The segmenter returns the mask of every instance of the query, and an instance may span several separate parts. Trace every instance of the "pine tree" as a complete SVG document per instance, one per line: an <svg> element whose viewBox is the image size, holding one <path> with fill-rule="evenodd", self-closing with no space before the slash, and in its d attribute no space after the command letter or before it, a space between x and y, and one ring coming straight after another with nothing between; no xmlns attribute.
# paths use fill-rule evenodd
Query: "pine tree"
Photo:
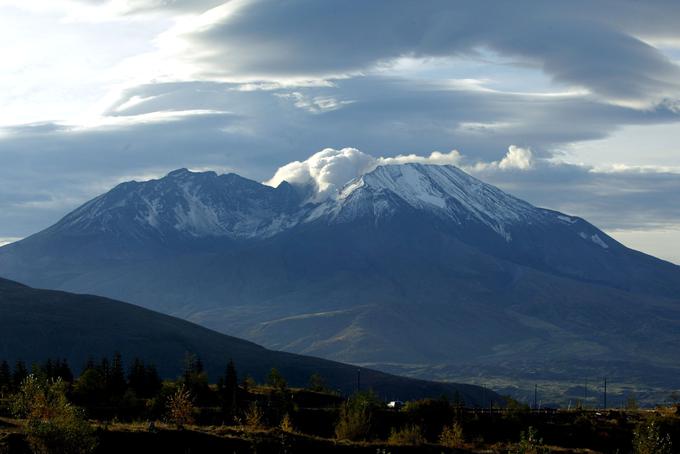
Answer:
<svg viewBox="0 0 680 454"><path fill-rule="evenodd" d="M143 362L139 358L135 357L130 368L128 375L128 382L129 386L135 393L139 397L145 397L146 374L146 368Z"/></svg>
<svg viewBox="0 0 680 454"><path fill-rule="evenodd" d="M185 367L183 377L183 383L187 390L195 398L197 403L204 403L209 399L210 389L208 383L208 379L207 375L204 371L203 362L195 355L191 354L187 354L185 358Z"/></svg>
<svg viewBox="0 0 680 454"><path fill-rule="evenodd" d="M109 395L113 397L120 397L124 394L127 387L121 354L117 351L114 355L109 371L107 383Z"/></svg>
<svg viewBox="0 0 680 454"><path fill-rule="evenodd" d="M152 397L158 394L162 387L162 380L154 364L150 364L145 367L145 397Z"/></svg>
<svg viewBox="0 0 680 454"><path fill-rule="evenodd" d="M237 373L234 362L230 359L227 366L224 377L221 381L221 394L223 407L223 411L226 413L232 411L236 403L238 386L238 380Z"/></svg>
<svg viewBox="0 0 680 454"><path fill-rule="evenodd" d="M56 371L56 378L62 378L63 381L69 383L73 383L74 377L70 367L67 360L65 358L57 362Z"/></svg>
<svg viewBox="0 0 680 454"><path fill-rule="evenodd" d="M10 367L6 360L3 360L0 364L0 395L5 394L11 392L13 387L11 371Z"/></svg>
<svg viewBox="0 0 680 454"><path fill-rule="evenodd" d="M19 389L22 383L29 374L25 363L22 361L17 361L15 365L14 370L12 377L13 385L13 389Z"/></svg>
<svg viewBox="0 0 680 454"><path fill-rule="evenodd" d="M93 358L90 355L87 360L81 372L81 375L87 371L92 370L97 368L97 366Z"/></svg>
<svg viewBox="0 0 680 454"><path fill-rule="evenodd" d="M285 379L281 373L276 368L272 368L268 376L267 383L268 385L281 391L285 390L287 387L287 383Z"/></svg>

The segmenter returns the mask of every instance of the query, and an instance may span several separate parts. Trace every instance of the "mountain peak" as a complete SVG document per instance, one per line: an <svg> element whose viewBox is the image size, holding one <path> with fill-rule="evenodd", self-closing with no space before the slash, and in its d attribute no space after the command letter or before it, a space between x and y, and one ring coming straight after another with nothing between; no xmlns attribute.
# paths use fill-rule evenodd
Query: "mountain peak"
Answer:
<svg viewBox="0 0 680 454"><path fill-rule="evenodd" d="M168 173L166 177L172 177L185 176L183 175L194 173L185 168L179 168Z"/></svg>
<svg viewBox="0 0 680 454"><path fill-rule="evenodd" d="M182 179L205 176L216 177L218 176L216 172L212 171L192 171L186 168L179 168L168 173L164 178L173 179Z"/></svg>
<svg viewBox="0 0 680 454"><path fill-rule="evenodd" d="M375 213L391 213L385 209L386 194L401 201L418 210L424 210L462 225L472 221L486 225L508 241L512 240L508 230L511 224L523 222L537 222L544 218L546 211L535 207L471 176L455 166L412 163L406 164L384 165L350 182L340 191L339 198L344 204L355 204L358 199L373 201ZM371 193L370 199L366 193Z"/></svg>

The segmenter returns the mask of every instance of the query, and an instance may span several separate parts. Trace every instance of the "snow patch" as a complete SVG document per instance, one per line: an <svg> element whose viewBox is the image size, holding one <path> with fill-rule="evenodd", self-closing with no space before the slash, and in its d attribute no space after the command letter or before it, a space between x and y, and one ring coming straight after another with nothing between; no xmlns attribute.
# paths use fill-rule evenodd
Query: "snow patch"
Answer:
<svg viewBox="0 0 680 454"><path fill-rule="evenodd" d="M609 247L599 236L598 234L592 234L590 238L592 242L605 249L608 249Z"/></svg>
<svg viewBox="0 0 680 454"><path fill-rule="evenodd" d="M562 214L558 215L557 214L557 218L562 221L566 222L570 224L573 224L579 221L578 220L565 215L560 215Z"/></svg>

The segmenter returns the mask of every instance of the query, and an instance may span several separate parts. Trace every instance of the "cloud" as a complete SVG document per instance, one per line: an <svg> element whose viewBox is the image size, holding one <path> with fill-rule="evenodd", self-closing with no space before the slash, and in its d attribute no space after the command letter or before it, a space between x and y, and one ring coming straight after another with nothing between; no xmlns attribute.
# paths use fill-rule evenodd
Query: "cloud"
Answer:
<svg viewBox="0 0 680 454"><path fill-rule="evenodd" d="M290 99L294 102L294 106L312 113L321 113L339 109L345 105L350 104L355 101L347 100L339 100L331 96L316 96L311 98L298 91L287 93L276 93L275 96L284 99Z"/></svg>
<svg viewBox="0 0 680 454"><path fill-rule="evenodd" d="M329 148L314 154L305 160L292 162L279 168L273 177L264 183L275 187L284 180L293 184L310 185L316 190L313 200L318 201L334 196L347 182L368 172L380 165L416 163L444 165L449 164L458 165L464 170L485 181L498 186L507 191L536 205L583 217L601 228L610 230L625 238L633 238L642 245L638 232L674 230L680 223L680 206L670 206L666 201L676 193L680 193L680 169L674 173L662 168L621 166L603 171L591 166L570 164L546 159L535 159L529 149L511 146L502 160L490 162L479 161L468 165L460 164L470 160L456 150L446 153L434 152L427 156L413 154L390 157L375 157L353 148L337 150ZM636 232L637 236L622 232Z"/></svg>
<svg viewBox="0 0 680 454"><path fill-rule="evenodd" d="M513 169L522 170L528 170L532 168L534 164L534 158L531 149L519 147L514 145L510 145L506 154L501 160L490 162L477 162L474 166L470 166L472 171L482 171L492 169L509 170Z"/></svg>
<svg viewBox="0 0 680 454"><path fill-rule="evenodd" d="M285 181L292 184L301 185L310 185L316 190L312 200L317 201L336 195L343 186L353 179L371 171L380 165L413 163L434 164L457 164L461 158L460 152L454 150L449 153L434 152L427 156L419 156L414 154L389 157L374 157L355 148L344 148L340 150L327 148L314 154L304 161L294 161L279 168L271 179L263 183L275 187Z"/></svg>
<svg viewBox="0 0 680 454"><path fill-rule="evenodd" d="M411 163L431 164L440 165L458 165L463 159L463 157L458 150L453 150L447 153L444 153L437 151L432 152L429 156L421 156L414 154L404 155L400 155L392 157L382 157L377 159L378 165L400 164Z"/></svg>
<svg viewBox="0 0 680 454"><path fill-rule="evenodd" d="M669 172L661 167L653 171L648 167L643 169L632 166L623 166L613 173L610 168L603 172L592 166L571 164L553 160L538 159L529 170L525 170L488 165L484 166L476 165L464 169L477 177L536 205L582 217L599 227L608 230L631 230L635 231L673 229L680 224L680 205L667 202L676 198L675 194L680 193L680 172ZM677 252L680 257L680 247Z"/></svg>
<svg viewBox="0 0 680 454"><path fill-rule="evenodd" d="M336 2L331 5L315 0L294 0L283 2L249 0L225 3L206 12L196 27L182 27L168 35L188 51L178 53L178 58L190 59L203 77L266 79L353 76L386 67L404 57L419 59L425 63L432 58L474 58L490 52L508 60L513 64L542 71L559 84L568 87L583 87L602 99L638 108L646 108L680 98L680 68L658 50L639 37L679 37L680 33L672 24L680 21L680 7L670 2L646 2L603 0L596 4L585 0L562 4L532 0L518 2L494 1L447 1L414 2L407 0L377 0L370 2Z"/></svg>
<svg viewBox="0 0 680 454"><path fill-rule="evenodd" d="M392 163L425 160L469 168L478 163L505 163L497 174L514 175L522 154L507 158L509 143L531 151L533 165L555 157L555 151L574 143L604 138L622 125L672 124L678 120L678 114L664 109L645 111L589 101L573 96L539 96L470 90L438 83L390 77L367 76L293 88L278 83L248 84L205 82L152 83L128 88L102 115L86 125L55 123L20 125L0 130L0 236L23 237L48 226L68 211L119 182L137 175L161 175L179 167L229 169L257 181L269 180L278 168L294 161L307 161L310 151L351 146ZM277 95L298 91L307 99L328 98L356 101L334 109L316 113L295 106L291 99ZM601 217L606 208L591 210L587 205L582 209ZM467 129L471 123L503 127ZM463 153L429 153L433 150L455 150ZM523 182L536 172L524 170ZM563 203L559 200L549 200L550 206ZM611 211L622 217L619 206Z"/></svg>
<svg viewBox="0 0 680 454"><path fill-rule="evenodd" d="M373 169L376 165L376 159L354 148L346 148L339 150L328 148L314 154L304 161L294 161L279 168L271 179L264 183L271 186L278 186L281 182L286 181L292 184L303 185L313 185L316 193L314 199L318 201L335 193L346 183L357 176Z"/></svg>
<svg viewBox="0 0 680 454"><path fill-rule="evenodd" d="M533 164L533 155L530 149L518 147L513 145L508 148L508 152L504 158L499 162L498 167L503 170L510 169L526 170L531 168Z"/></svg>

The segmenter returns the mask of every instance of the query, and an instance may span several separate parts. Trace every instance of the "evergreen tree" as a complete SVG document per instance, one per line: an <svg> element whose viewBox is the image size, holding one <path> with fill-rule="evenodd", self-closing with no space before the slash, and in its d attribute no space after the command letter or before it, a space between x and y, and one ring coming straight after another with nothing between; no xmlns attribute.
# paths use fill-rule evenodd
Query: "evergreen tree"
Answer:
<svg viewBox="0 0 680 454"><path fill-rule="evenodd" d="M186 389L195 399L197 403L205 403L209 398L210 391L207 374L205 373L202 361L195 354L187 354L185 358L185 365L182 383Z"/></svg>
<svg viewBox="0 0 680 454"><path fill-rule="evenodd" d="M143 362L139 358L135 357L130 367L128 375L128 382L129 386L135 393L139 397L144 397L145 392L146 370Z"/></svg>
<svg viewBox="0 0 680 454"><path fill-rule="evenodd" d="M285 379L281 373L276 368L272 368L268 376L267 383L268 385L281 391L285 390L287 387L287 383Z"/></svg>
<svg viewBox="0 0 680 454"><path fill-rule="evenodd" d="M162 382L154 365L147 366L139 358L135 358L132 363L128 376L128 381L130 389L132 389L139 398L150 398L156 395L161 388Z"/></svg>
<svg viewBox="0 0 680 454"><path fill-rule="evenodd" d="M14 370L12 376L13 385L13 389L18 390L24 380L29 375L27 370L26 365L23 361L17 361L15 365Z"/></svg>
<svg viewBox="0 0 680 454"><path fill-rule="evenodd" d="M224 377L220 379L220 390L223 409L225 413L232 411L236 403L238 387L238 380L237 373L234 362L230 359L227 366Z"/></svg>
<svg viewBox="0 0 680 454"><path fill-rule="evenodd" d="M87 360L81 372L81 375L87 371L88 370L96 369L97 367L95 362L93 358L90 355Z"/></svg>
<svg viewBox="0 0 680 454"><path fill-rule="evenodd" d="M111 363L108 373L107 386L108 392L111 397L120 397L124 394L127 387L121 353L116 352Z"/></svg>
<svg viewBox="0 0 680 454"><path fill-rule="evenodd" d="M315 373L310 376L308 387L310 390L318 392L326 392L328 389L325 380L319 373Z"/></svg>
<svg viewBox="0 0 680 454"><path fill-rule="evenodd" d="M146 397L152 397L157 395L160 391L162 387L162 380L154 364L149 364L145 369L145 393Z"/></svg>
<svg viewBox="0 0 680 454"><path fill-rule="evenodd" d="M41 376L41 373L43 377L48 380L55 378L55 366L53 360L49 357L42 367L38 366L39 373L35 375Z"/></svg>
<svg viewBox="0 0 680 454"><path fill-rule="evenodd" d="M65 382L69 383L73 383L74 377L70 367L66 359L65 358L57 362L56 371L56 378L61 378Z"/></svg>
<svg viewBox="0 0 680 454"><path fill-rule="evenodd" d="M110 376L110 366L109 361L107 357L103 357L100 362L98 369L104 380L104 385L105 389L108 389L109 380Z"/></svg>
<svg viewBox="0 0 680 454"><path fill-rule="evenodd" d="M5 394L11 392L13 387L11 371L10 367L6 360L3 360L0 364L0 395Z"/></svg>

